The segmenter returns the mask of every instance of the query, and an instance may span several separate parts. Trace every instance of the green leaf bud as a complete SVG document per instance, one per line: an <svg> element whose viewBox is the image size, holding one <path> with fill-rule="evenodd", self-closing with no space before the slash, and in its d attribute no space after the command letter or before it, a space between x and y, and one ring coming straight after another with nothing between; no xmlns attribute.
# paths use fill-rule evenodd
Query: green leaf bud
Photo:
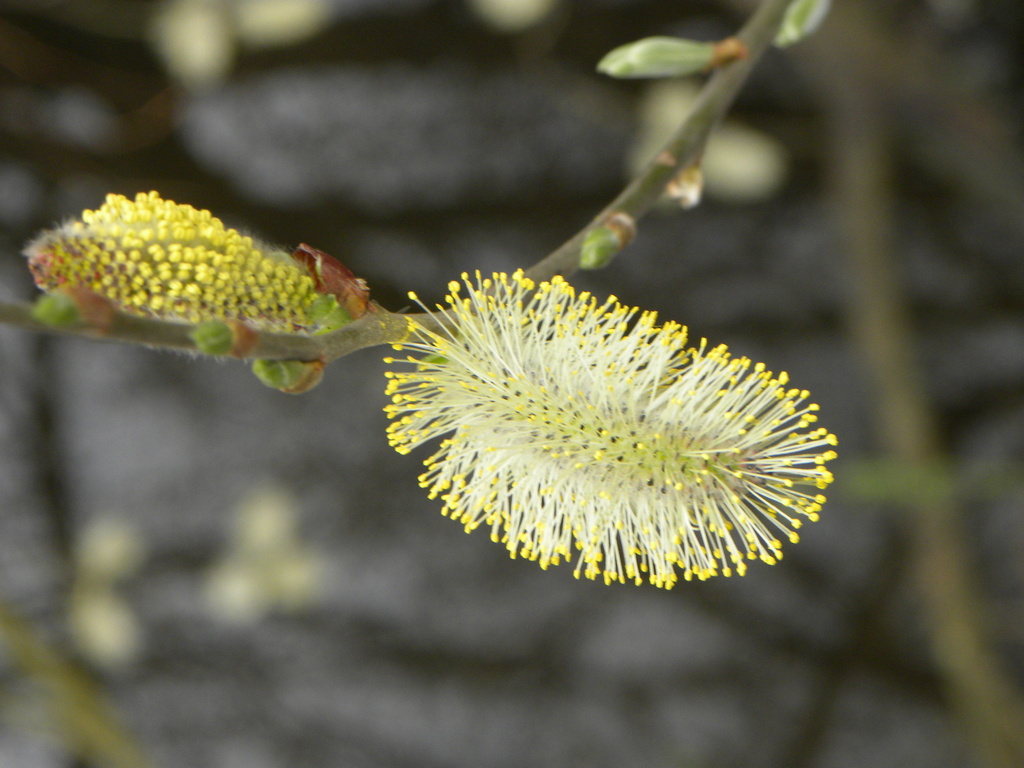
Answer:
<svg viewBox="0 0 1024 768"><path fill-rule="evenodd" d="M604 226L593 229L587 234L581 247L579 267L583 269L597 269L606 266L621 249L623 245L619 234L612 228Z"/></svg>
<svg viewBox="0 0 1024 768"><path fill-rule="evenodd" d="M277 360L260 359L253 362L252 371L260 381L269 387L291 394L298 394L309 390L318 384L323 374L324 364L320 361Z"/></svg>
<svg viewBox="0 0 1024 768"><path fill-rule="evenodd" d="M632 242L636 234L636 221L631 215L623 211L616 211L604 217L601 224L587 233L581 246L579 266L584 269L596 269L606 266L616 254Z"/></svg>
<svg viewBox="0 0 1024 768"><path fill-rule="evenodd" d="M195 344L198 351L208 355L226 355L231 351L234 344L234 333L228 325L220 321L212 320L199 323L189 332L189 336Z"/></svg>
<svg viewBox="0 0 1024 768"><path fill-rule="evenodd" d="M781 48L786 47L798 42L812 33L818 28L826 16L831 4L831 0L792 0L788 7L779 31L774 41L776 46Z"/></svg>
<svg viewBox="0 0 1024 768"><path fill-rule="evenodd" d="M618 78L643 78L684 76L698 73L712 65L715 57L715 45L672 37L657 36L642 39L616 48L606 55L596 67L599 72Z"/></svg>
<svg viewBox="0 0 1024 768"><path fill-rule="evenodd" d="M339 304L334 295L323 294L314 299L308 310L310 318L321 327L316 333L325 333L335 330L352 322L352 316L346 308Z"/></svg>
<svg viewBox="0 0 1024 768"><path fill-rule="evenodd" d="M303 365L302 361L289 361L261 359L254 361L252 371L260 381L269 387L277 389L284 389L294 384L302 373Z"/></svg>
<svg viewBox="0 0 1024 768"><path fill-rule="evenodd" d="M66 327L76 325L84 321L72 298L63 294L55 293L40 296L33 304L31 314L34 319L40 322L53 327Z"/></svg>

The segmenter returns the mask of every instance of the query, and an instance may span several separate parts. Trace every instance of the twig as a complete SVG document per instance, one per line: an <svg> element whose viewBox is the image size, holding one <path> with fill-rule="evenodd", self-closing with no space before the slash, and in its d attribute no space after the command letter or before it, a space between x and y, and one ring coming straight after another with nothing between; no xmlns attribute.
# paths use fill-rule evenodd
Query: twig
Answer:
<svg viewBox="0 0 1024 768"><path fill-rule="evenodd" d="M685 167L691 164L702 152L709 136L722 119L761 56L773 41L790 0L764 0L736 36L747 48L747 57L733 62L715 72L700 92L687 118L663 148L625 189L585 227L553 252L528 270L527 275L536 280L546 280L558 274L568 276L577 270L581 246L588 233L620 214L636 221L644 216L660 198L669 182Z"/></svg>
<svg viewBox="0 0 1024 768"><path fill-rule="evenodd" d="M338 331L320 336L308 336L299 334L261 333L257 343L248 356L253 359L272 359L323 360L327 362L367 347L400 341L409 334L408 316L377 309ZM89 326L52 327L32 318L31 305L0 303L0 323L37 331L102 341L135 343L157 348L197 352L195 344L188 334L195 326L115 313L110 326L102 330ZM415 316L421 325L429 324L431 315Z"/></svg>
<svg viewBox="0 0 1024 768"><path fill-rule="evenodd" d="M568 276L577 270L581 245L589 232L617 217L635 222L650 210L674 176L699 156L711 132L722 119L758 60L773 40L790 0L764 0L736 36L748 50L748 56L718 69L701 91L690 114L664 148L648 165L594 220L545 258L527 270L527 275L536 280L547 280L557 274ZM319 336L262 333L258 343L246 356L251 358L313 360L328 362L363 348L402 341L410 331L410 321L436 330L439 321L431 314L401 315L389 312L374 305L374 311L340 330ZM188 336L191 326L115 313L113 323L101 333L88 326L55 329L32 319L28 305L0 304L0 322L33 330L110 341L137 343L160 348L196 351L195 344Z"/></svg>

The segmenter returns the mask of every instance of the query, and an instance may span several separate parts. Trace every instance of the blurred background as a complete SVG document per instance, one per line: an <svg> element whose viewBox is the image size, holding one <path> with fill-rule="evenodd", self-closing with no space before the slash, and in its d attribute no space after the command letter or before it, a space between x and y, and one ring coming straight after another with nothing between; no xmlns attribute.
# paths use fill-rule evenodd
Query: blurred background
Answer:
<svg viewBox="0 0 1024 768"><path fill-rule="evenodd" d="M243 365L0 328L0 768L281 768L611 767L892 768L1024 765L1024 515L1024 177L1020 134L1024 109L1024 6L1011 0L839 0L817 36L763 60L705 156L705 201L691 212L666 205L641 222L639 237L609 269L575 276L576 285L657 311L809 388L840 443L828 505L779 565L671 590L577 582L565 566L545 572L443 518L416 485L422 452L401 458L386 445L381 348L335 362L317 390L295 398L263 387ZM309 243L342 259L390 310L405 307L410 289L432 303L462 270L511 270L534 263L592 218L686 112L699 82L615 82L594 74L594 64L613 47L654 33L716 40L737 30L750 6L741 0L8 0L0 3L0 301L35 297L20 248L37 230L101 204L105 194L156 190L279 244Z"/></svg>

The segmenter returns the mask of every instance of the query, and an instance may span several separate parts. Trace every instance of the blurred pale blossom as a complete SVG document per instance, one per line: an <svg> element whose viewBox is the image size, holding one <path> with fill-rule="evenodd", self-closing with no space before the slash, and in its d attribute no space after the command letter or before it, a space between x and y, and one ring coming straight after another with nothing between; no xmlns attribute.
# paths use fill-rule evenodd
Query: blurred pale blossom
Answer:
<svg viewBox="0 0 1024 768"><path fill-rule="evenodd" d="M298 539L298 506L293 496L281 487L269 485L254 491L236 510L231 542L223 558L209 572L205 587L206 601L218 617L233 623L253 623L275 610L297 611L312 605L317 599L324 568L323 558Z"/></svg>
<svg viewBox="0 0 1024 768"><path fill-rule="evenodd" d="M222 81L229 73L239 46L265 47L295 44L317 33L331 22L333 14L328 0L166 0L155 12L150 25L150 40L171 75L186 88L196 90L211 87Z"/></svg>
<svg viewBox="0 0 1024 768"><path fill-rule="evenodd" d="M252 47L264 47L288 45L302 41L319 32L331 22L332 17L331 8L326 0L238 0L235 6L236 31L239 40Z"/></svg>
<svg viewBox="0 0 1024 768"><path fill-rule="evenodd" d="M702 159L704 189L709 196L731 203L754 202L771 198L785 182L788 172L788 156L784 146L767 134L733 120L726 120L710 137ZM656 154L687 115L698 92L697 83L687 80L662 80L649 85L639 107L640 126L629 155L628 164L632 172L636 172Z"/></svg>
<svg viewBox="0 0 1024 768"><path fill-rule="evenodd" d="M142 631L130 605L108 585L95 583L80 586L72 592L70 607L70 625L77 645L82 653L94 663L104 668L113 669L125 667L136 659L142 646Z"/></svg>
<svg viewBox="0 0 1024 768"><path fill-rule="evenodd" d="M710 195L723 201L736 203L753 202L770 198L783 186L788 172L788 159L784 148L768 134L737 122L727 121L713 135L702 163L706 186Z"/></svg>
<svg viewBox="0 0 1024 768"><path fill-rule="evenodd" d="M99 517L85 526L75 545L75 582L70 599L69 618L72 633L81 652L91 661L99 666L112 669L125 667L136 659L142 646L142 630L128 602L119 593L117 585L138 571L145 557L145 545L135 528L125 520L112 517Z"/></svg>
<svg viewBox="0 0 1024 768"><path fill-rule="evenodd" d="M102 517L93 521L84 529L77 542L76 549L76 559L80 573L92 580L114 581L129 576L137 571L145 556L145 545L135 527L123 519L111 517Z"/></svg>
<svg viewBox="0 0 1024 768"><path fill-rule="evenodd" d="M467 0L472 11L486 23L499 31L507 33L515 33L537 25L550 15L558 3L558 0Z"/></svg>
<svg viewBox="0 0 1024 768"><path fill-rule="evenodd" d="M188 89L200 89L212 86L221 81L230 70L234 57L234 42L226 6L215 0L168 0L156 13L150 25L150 38L156 52L162 59L170 75Z"/></svg>

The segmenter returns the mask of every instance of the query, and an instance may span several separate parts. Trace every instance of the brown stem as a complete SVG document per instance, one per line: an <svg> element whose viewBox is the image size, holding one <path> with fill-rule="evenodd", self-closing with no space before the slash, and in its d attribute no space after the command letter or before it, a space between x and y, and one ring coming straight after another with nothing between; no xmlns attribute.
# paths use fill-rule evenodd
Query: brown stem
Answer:
<svg viewBox="0 0 1024 768"><path fill-rule="evenodd" d="M834 81L830 94L835 145L836 210L849 261L849 322L875 389L877 430L886 451L912 473L924 472L946 460L939 438L937 420L916 367L912 334L894 264L891 186L887 124L880 111L880 96L848 70ZM1016 768L1024 764L1024 705L1001 669L986 633L983 602L965 546L962 520L950 494L937 494L933 498L909 505L906 511L916 573L936 661L952 705L984 765L993 768Z"/></svg>

